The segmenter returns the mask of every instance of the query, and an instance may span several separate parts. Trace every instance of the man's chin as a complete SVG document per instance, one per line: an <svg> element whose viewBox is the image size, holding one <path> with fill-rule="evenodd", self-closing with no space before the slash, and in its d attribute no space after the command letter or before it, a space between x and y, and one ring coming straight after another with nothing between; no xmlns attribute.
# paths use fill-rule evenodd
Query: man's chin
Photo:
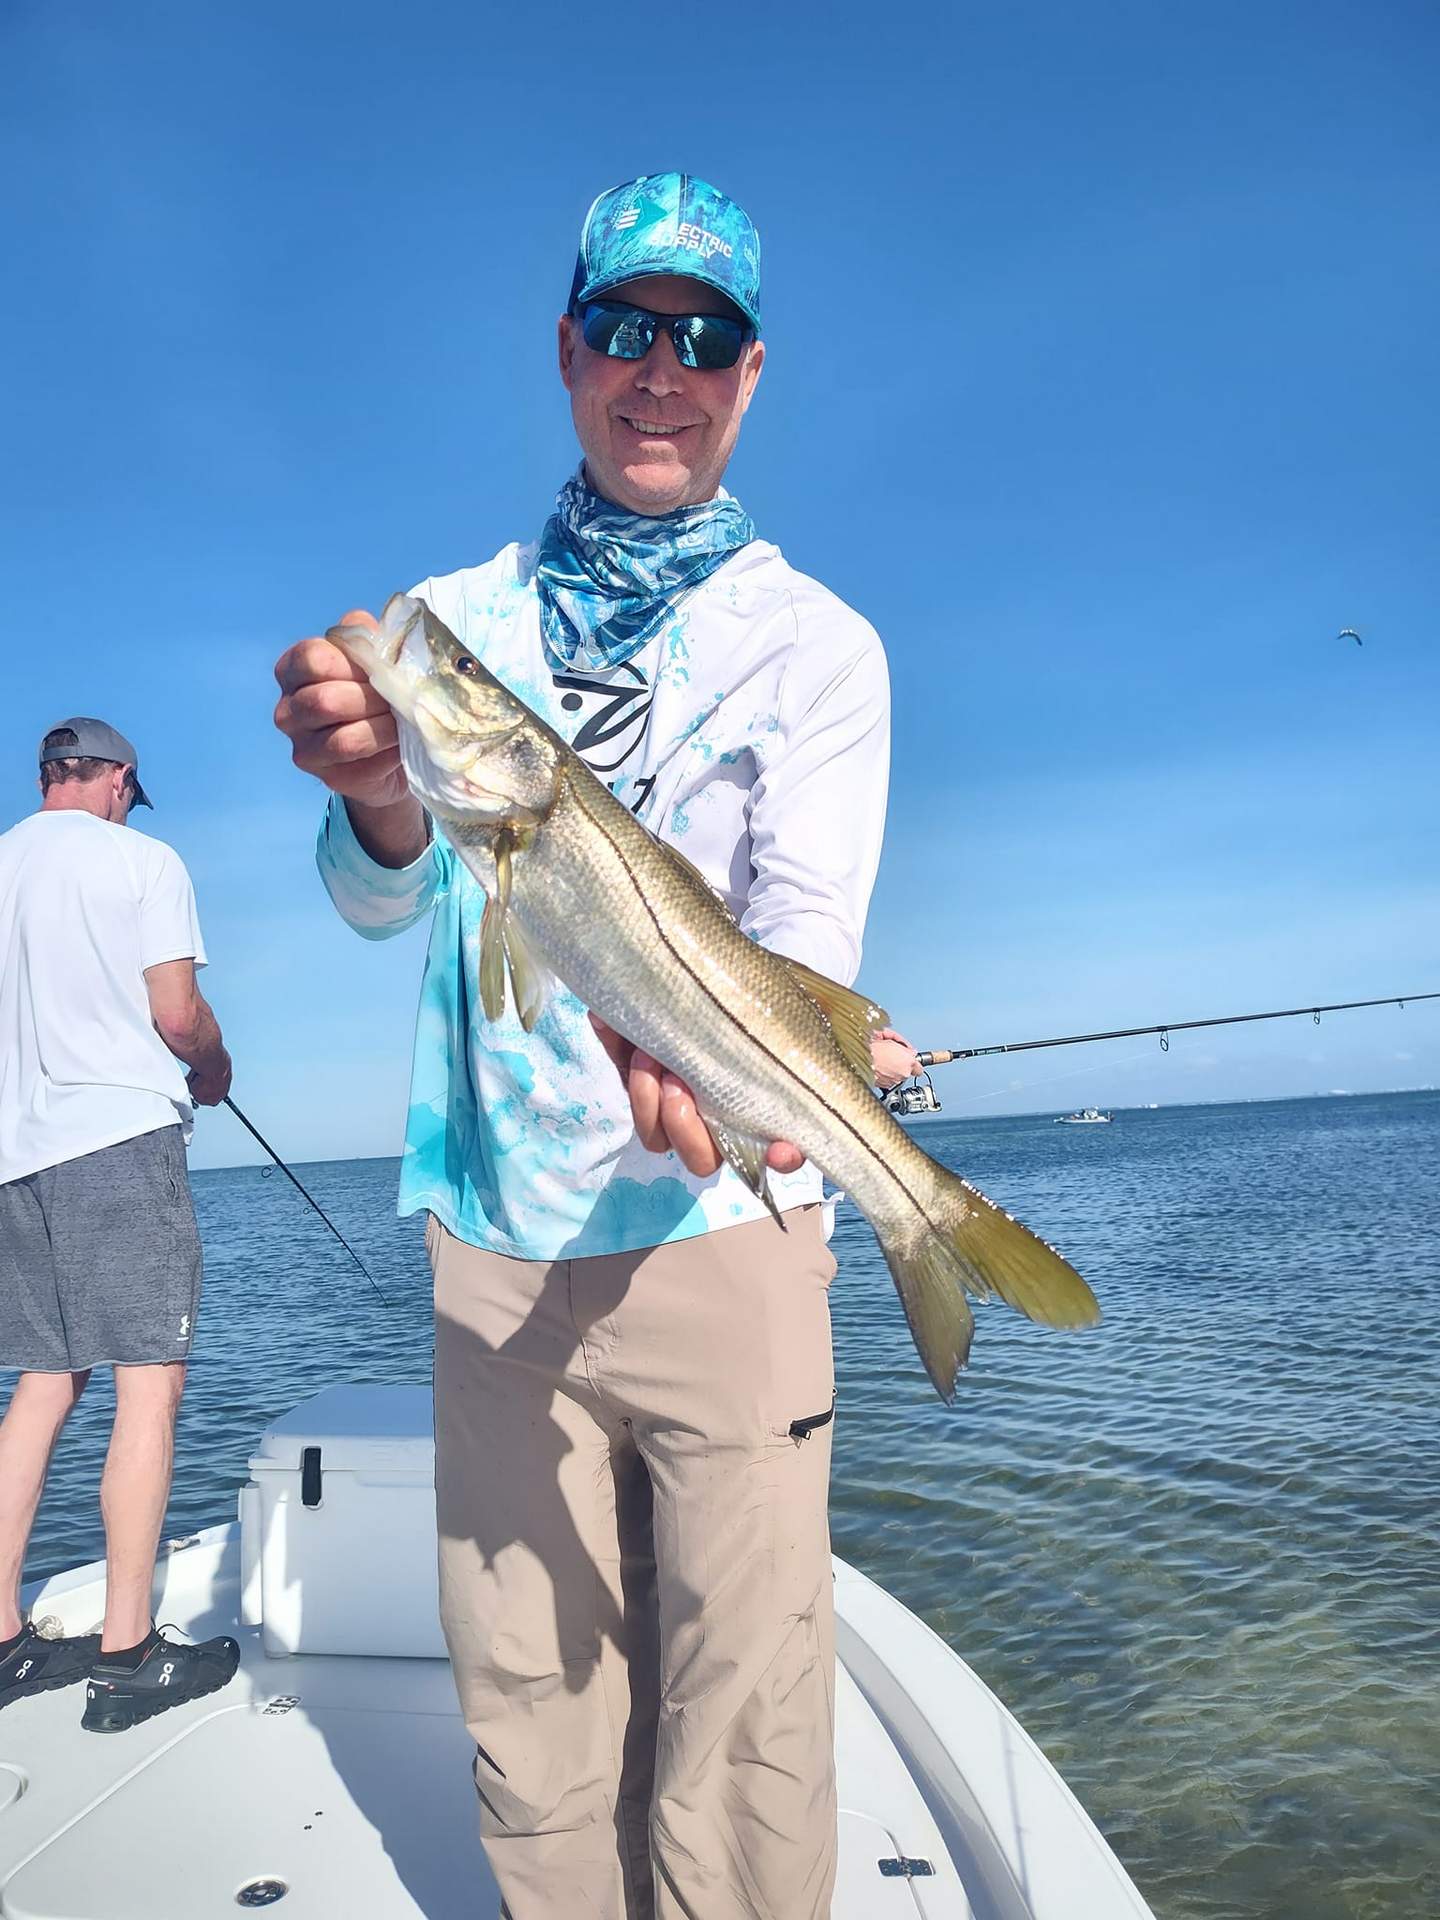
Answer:
<svg viewBox="0 0 1440 1920"><path fill-rule="evenodd" d="M690 468L680 461L643 459L626 465L621 475L627 492L636 503L651 512L669 511L690 501L694 478Z"/></svg>

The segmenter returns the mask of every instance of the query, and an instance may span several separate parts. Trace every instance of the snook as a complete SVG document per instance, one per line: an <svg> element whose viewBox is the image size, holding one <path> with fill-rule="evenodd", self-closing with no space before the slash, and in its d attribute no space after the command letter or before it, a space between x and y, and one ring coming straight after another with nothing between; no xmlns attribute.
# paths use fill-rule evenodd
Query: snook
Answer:
<svg viewBox="0 0 1440 1920"><path fill-rule="evenodd" d="M970 1346L974 1321L964 1294L1001 1298L1033 1320L1064 1328L1091 1324L1100 1313L1089 1287L1058 1253L921 1150L874 1096L869 1035L887 1016L861 996L751 942L698 871L639 824L559 736L469 654L426 605L401 594L387 604L379 627L341 626L329 634L395 710L409 783L488 894L481 934L480 989L488 1018L503 1012L507 968L520 1019L531 1028L554 975L617 1031L683 1077L730 1164L767 1203L765 1148L772 1139L791 1140L860 1206L877 1234L929 1377L947 1401Z"/></svg>

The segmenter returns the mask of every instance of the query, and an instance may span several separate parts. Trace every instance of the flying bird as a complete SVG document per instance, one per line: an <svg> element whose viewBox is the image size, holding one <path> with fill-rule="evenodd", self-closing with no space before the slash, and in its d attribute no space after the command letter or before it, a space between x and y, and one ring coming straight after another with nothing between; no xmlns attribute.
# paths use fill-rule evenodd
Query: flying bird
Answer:
<svg viewBox="0 0 1440 1920"><path fill-rule="evenodd" d="M1357 646L1363 646L1363 642L1359 634L1353 629L1342 629L1337 638L1351 638L1356 642Z"/></svg>

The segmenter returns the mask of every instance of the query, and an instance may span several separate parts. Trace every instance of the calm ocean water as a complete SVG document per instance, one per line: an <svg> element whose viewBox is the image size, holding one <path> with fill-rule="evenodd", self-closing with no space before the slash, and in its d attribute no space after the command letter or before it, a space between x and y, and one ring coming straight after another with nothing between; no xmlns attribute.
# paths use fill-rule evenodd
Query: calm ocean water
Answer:
<svg viewBox="0 0 1440 1920"><path fill-rule="evenodd" d="M1112 1128L1056 1128L1047 1117L925 1124L922 1143L1063 1246L1102 1296L1105 1324L1084 1336L1044 1333L998 1308L981 1311L973 1363L953 1411L940 1405L924 1380L870 1231L851 1208L839 1216L834 1310L840 1385L832 1511L836 1547L928 1619L1008 1703L1068 1778L1164 1920L1422 1920L1440 1908L1440 1093L1123 1113ZM184 1415L169 1532L229 1519L251 1445L268 1418L332 1380L426 1380L430 1368L428 1279L418 1222L393 1218L394 1161L318 1164L303 1176L392 1296L385 1308L284 1181L249 1168L194 1176L207 1257L207 1293ZM95 1493L111 1401L97 1380L62 1444L33 1545L32 1576L101 1555Z"/></svg>

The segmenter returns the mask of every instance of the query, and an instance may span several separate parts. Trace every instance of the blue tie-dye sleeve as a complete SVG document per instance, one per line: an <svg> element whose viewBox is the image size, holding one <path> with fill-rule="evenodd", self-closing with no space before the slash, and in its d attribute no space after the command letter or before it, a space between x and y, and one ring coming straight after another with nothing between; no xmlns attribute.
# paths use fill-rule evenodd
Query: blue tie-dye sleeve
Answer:
<svg viewBox="0 0 1440 1920"><path fill-rule="evenodd" d="M447 845L432 834L431 843L417 859L401 869L382 867L359 845L342 797L332 795L318 835L316 858L320 876L335 907L347 924L367 939L380 940L408 929L425 915L452 882L454 855Z"/></svg>

